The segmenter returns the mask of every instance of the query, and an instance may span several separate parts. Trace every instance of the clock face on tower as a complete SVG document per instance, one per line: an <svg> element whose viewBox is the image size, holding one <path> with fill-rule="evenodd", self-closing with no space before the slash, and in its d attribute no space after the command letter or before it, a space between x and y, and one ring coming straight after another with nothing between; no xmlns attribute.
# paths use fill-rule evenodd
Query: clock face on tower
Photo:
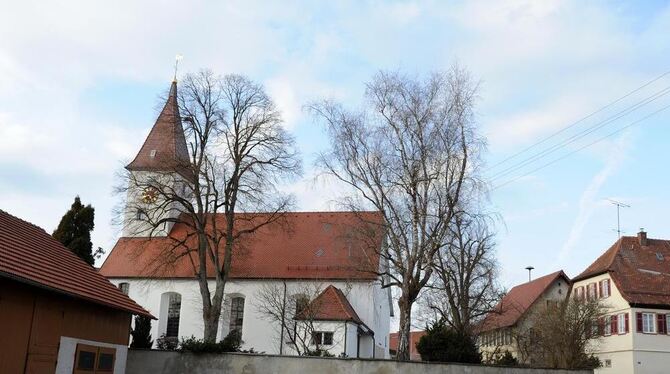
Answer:
<svg viewBox="0 0 670 374"><path fill-rule="evenodd" d="M147 204L151 204L156 202L158 198L158 190L153 187L149 186L144 189L141 197L143 202Z"/></svg>

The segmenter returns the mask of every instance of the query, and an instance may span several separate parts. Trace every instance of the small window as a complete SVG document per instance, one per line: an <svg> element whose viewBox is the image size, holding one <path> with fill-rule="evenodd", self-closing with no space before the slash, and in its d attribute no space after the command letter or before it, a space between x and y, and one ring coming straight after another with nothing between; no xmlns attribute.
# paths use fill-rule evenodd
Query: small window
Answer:
<svg viewBox="0 0 670 374"><path fill-rule="evenodd" d="M609 293L609 279L606 279L602 281L601 285L601 289L602 295L601 293L601 298L605 298L610 296Z"/></svg>
<svg viewBox="0 0 670 374"><path fill-rule="evenodd" d="M653 313L642 313L642 328L643 326L642 332L645 333L655 333L656 331L655 314Z"/></svg>
<svg viewBox="0 0 670 374"><path fill-rule="evenodd" d="M130 294L129 293L129 283L125 282L121 282L123 283L119 283L118 287L121 292L126 295Z"/></svg>
<svg viewBox="0 0 670 374"><path fill-rule="evenodd" d="M625 318L626 314L624 313L620 313L622 314L618 314L617 318L618 334L624 334L626 333Z"/></svg>
<svg viewBox="0 0 670 374"><path fill-rule="evenodd" d="M155 150L151 150L150 153L150 157L153 158L156 156L157 150L153 149Z"/></svg>
<svg viewBox="0 0 670 374"><path fill-rule="evenodd" d="M145 212L141 209L137 209L136 214L136 220L140 221L144 219L145 217Z"/></svg>
<svg viewBox="0 0 670 374"><path fill-rule="evenodd" d="M333 344L333 332L314 332L312 335L312 345L324 345L328 346Z"/></svg>
<svg viewBox="0 0 670 374"><path fill-rule="evenodd" d="M75 374L85 374L108 373L112 373L114 369L116 348L101 347L82 344L77 344L75 358L76 359L73 372Z"/></svg>
<svg viewBox="0 0 670 374"><path fill-rule="evenodd" d="M605 360L604 361L604 367L609 368L611 368L612 364L611 359L607 359Z"/></svg>
<svg viewBox="0 0 670 374"><path fill-rule="evenodd" d="M93 352L85 350L80 350L78 355L77 370L89 370L93 371L95 367L96 352Z"/></svg>
<svg viewBox="0 0 670 374"><path fill-rule="evenodd" d="M656 256L659 261L663 261L664 259L664 255L662 253L658 252L657 251Z"/></svg>

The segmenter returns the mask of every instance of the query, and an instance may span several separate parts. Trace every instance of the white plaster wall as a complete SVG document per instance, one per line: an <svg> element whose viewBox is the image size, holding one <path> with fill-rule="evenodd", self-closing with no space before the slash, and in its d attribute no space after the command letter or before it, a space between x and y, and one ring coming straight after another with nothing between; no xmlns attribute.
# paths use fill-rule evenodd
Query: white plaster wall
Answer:
<svg viewBox="0 0 670 374"><path fill-rule="evenodd" d="M60 340L56 369L55 374L71 374L74 368L76 348L77 344L83 344L116 349L114 368L113 374L125 374L128 347L124 345L118 345L81 339L72 338L63 336Z"/></svg>
<svg viewBox="0 0 670 374"><path fill-rule="evenodd" d="M346 352L347 357L352 358L357 358L358 342L358 325L348 322L346 324Z"/></svg>
<svg viewBox="0 0 670 374"><path fill-rule="evenodd" d="M109 280L116 285L122 282L129 282L129 297L144 307L160 320L166 318L160 315L161 307L161 295L166 292L176 292L182 295L179 332L179 337L188 337L192 335L198 338L203 337L202 304L197 281L190 279L156 279L152 280L115 278ZM273 283L281 287L281 280L231 280L226 286L226 295L243 295L245 299L244 317L242 335L243 349L253 348L257 351L272 354L279 354L280 336L280 326L266 319L257 309L258 301L256 296L264 284ZM388 301L381 296L386 294L375 282L350 282L334 281L332 282L316 282L322 290L331 284L341 289L363 322L374 331L377 345L383 350L384 358L389 358L388 347L383 347L389 330L390 318L388 311ZM315 284L315 282L297 281L287 281L287 296L295 293L307 283ZM227 314L225 310L220 322L218 339L222 339L227 334L228 324ZM158 321L152 321L152 337L155 341L164 331L164 323L160 331ZM210 289L214 290L214 282L210 281Z"/></svg>

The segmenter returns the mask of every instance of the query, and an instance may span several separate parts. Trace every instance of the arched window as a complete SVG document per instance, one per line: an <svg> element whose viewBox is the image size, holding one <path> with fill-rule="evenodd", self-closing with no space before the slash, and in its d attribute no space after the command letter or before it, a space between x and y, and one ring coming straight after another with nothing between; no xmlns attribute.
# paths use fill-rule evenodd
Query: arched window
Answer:
<svg viewBox="0 0 670 374"><path fill-rule="evenodd" d="M244 304L245 300L244 297L236 296L231 299L230 317L229 328L229 332L236 330L240 333L240 337L242 333L243 324L244 310Z"/></svg>
<svg viewBox="0 0 670 374"><path fill-rule="evenodd" d="M119 283L118 287L121 292L126 295L128 295L129 291L129 283L125 282L121 282L123 283Z"/></svg>
<svg viewBox="0 0 670 374"><path fill-rule="evenodd" d="M161 295L161 307L159 325L159 331L169 338L177 338L179 335L179 330L181 307L181 294L174 292L168 292Z"/></svg>

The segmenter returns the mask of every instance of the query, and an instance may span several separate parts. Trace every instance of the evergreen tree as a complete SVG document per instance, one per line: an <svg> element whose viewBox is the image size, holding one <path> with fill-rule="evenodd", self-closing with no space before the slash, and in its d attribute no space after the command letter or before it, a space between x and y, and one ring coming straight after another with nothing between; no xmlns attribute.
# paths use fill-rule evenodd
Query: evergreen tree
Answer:
<svg viewBox="0 0 670 374"><path fill-rule="evenodd" d="M71 207L62 218L57 228L52 235L57 240L90 265L94 264L94 256L92 251L91 232L94 227L94 209L90 204L85 206L81 202L79 196L76 196L74 202Z"/></svg>
<svg viewBox="0 0 670 374"><path fill-rule="evenodd" d="M420 353L422 360L428 361L471 363L481 363L481 357L472 337L466 334L461 333L448 326L442 321L437 321L426 329L426 335L422 336L416 346L418 352Z"/></svg>
<svg viewBox="0 0 670 374"><path fill-rule="evenodd" d="M132 341L130 345L131 348L143 348L148 349L152 347L153 343L152 337L150 333L151 331L151 321L150 317L144 316L135 316L135 325L133 330L131 331Z"/></svg>

